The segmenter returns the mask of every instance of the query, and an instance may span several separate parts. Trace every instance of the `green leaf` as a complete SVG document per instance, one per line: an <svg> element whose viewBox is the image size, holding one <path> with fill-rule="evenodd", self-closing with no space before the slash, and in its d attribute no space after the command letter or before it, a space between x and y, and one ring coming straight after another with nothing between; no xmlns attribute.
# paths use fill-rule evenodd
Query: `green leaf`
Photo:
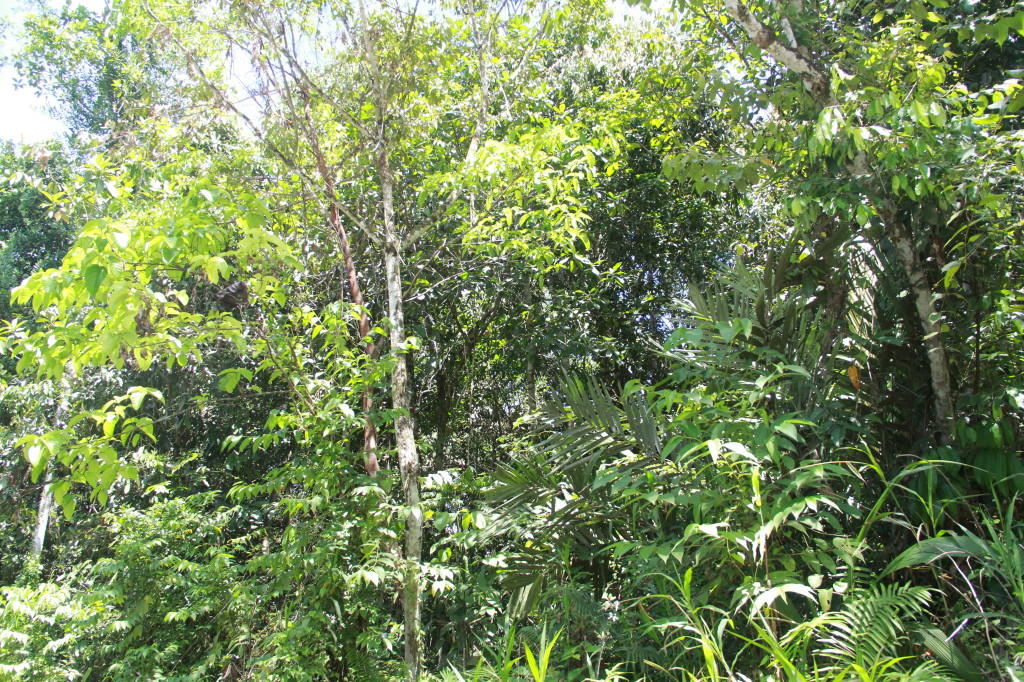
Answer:
<svg viewBox="0 0 1024 682"><path fill-rule="evenodd" d="M751 605L751 612L756 613L765 606L769 606L777 599L781 597L785 599L784 595L792 593L801 595L807 598L813 602L817 602L817 596L815 590L806 585L800 584L786 584L770 588L758 596Z"/></svg>
<svg viewBox="0 0 1024 682"><path fill-rule="evenodd" d="M944 268L945 272L943 281L944 283L944 287L948 290L951 286L958 271L962 265L962 261L957 260L949 263Z"/></svg>
<svg viewBox="0 0 1024 682"><path fill-rule="evenodd" d="M65 497L61 504L66 521L71 521L77 506L77 501L75 497L70 495Z"/></svg>
<svg viewBox="0 0 1024 682"><path fill-rule="evenodd" d="M86 288L88 292L91 296L95 297L108 272L106 267L98 264L91 264L84 271L83 276Z"/></svg>
<svg viewBox="0 0 1024 682"><path fill-rule="evenodd" d="M932 628L921 628L917 632L926 648L933 654L938 662L953 672L964 682L980 682L985 679L980 671L942 631Z"/></svg>
<svg viewBox="0 0 1024 682"><path fill-rule="evenodd" d="M529 645L525 645L525 652L529 668L534 680L542 682L541 674L534 655Z"/></svg>
<svg viewBox="0 0 1024 682"><path fill-rule="evenodd" d="M927 107L918 100L911 101L911 111L913 119L925 127L930 127L931 123L928 116Z"/></svg>
<svg viewBox="0 0 1024 682"><path fill-rule="evenodd" d="M152 364L154 358L151 349L137 347L133 349L133 355L141 371L143 372L147 371Z"/></svg>
<svg viewBox="0 0 1024 682"><path fill-rule="evenodd" d="M71 481L67 480L60 480L52 486L54 500L58 505L63 505L65 501L65 497L70 489L71 485Z"/></svg>
<svg viewBox="0 0 1024 682"><path fill-rule="evenodd" d="M928 538L909 548L899 555L885 568L880 577L884 577L895 571L920 565L928 564L943 558L969 556L981 559L988 557L992 552L987 544L979 538L970 534L964 535L948 534L940 537Z"/></svg>
<svg viewBox="0 0 1024 682"><path fill-rule="evenodd" d="M796 427L791 421L786 421L779 424L775 425L774 430L779 433L780 433L795 442L800 442L800 437Z"/></svg>
<svg viewBox="0 0 1024 682"><path fill-rule="evenodd" d="M30 464L32 470L31 474L33 483L37 482L49 459L50 453L41 443L37 442L29 447L25 450L26 457Z"/></svg>
<svg viewBox="0 0 1024 682"><path fill-rule="evenodd" d="M246 213L241 219L242 223L247 230L255 230L263 227L265 220L261 214L255 213Z"/></svg>
<svg viewBox="0 0 1024 682"><path fill-rule="evenodd" d="M1000 45L1004 44L1009 36L1010 29L1013 25L1013 19L1010 17L1006 17L996 23L994 29L996 42Z"/></svg>
<svg viewBox="0 0 1024 682"><path fill-rule="evenodd" d="M724 322L718 322L715 326L721 337L727 342L731 342L740 332L743 328L742 325Z"/></svg>
<svg viewBox="0 0 1024 682"><path fill-rule="evenodd" d="M229 369L222 372L218 383L219 388L228 393L233 393L241 378L241 373L233 369Z"/></svg>
<svg viewBox="0 0 1024 682"><path fill-rule="evenodd" d="M134 410L138 411L141 407L143 403L146 393L142 391L136 390L130 391L130 402Z"/></svg>
<svg viewBox="0 0 1024 682"><path fill-rule="evenodd" d="M219 280L219 273L217 263L211 259L207 259L204 264L204 269L208 279L211 283L216 284Z"/></svg>

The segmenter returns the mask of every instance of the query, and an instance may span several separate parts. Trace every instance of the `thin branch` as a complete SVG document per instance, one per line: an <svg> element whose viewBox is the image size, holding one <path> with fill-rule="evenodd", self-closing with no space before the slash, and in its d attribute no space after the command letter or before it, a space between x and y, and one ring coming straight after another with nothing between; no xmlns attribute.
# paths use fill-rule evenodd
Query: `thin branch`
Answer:
<svg viewBox="0 0 1024 682"><path fill-rule="evenodd" d="M244 122L253 135L284 163L287 168L299 176L308 186L313 187L317 185L306 171L290 155L286 154L276 145L268 139L261 128L246 115L206 73L195 57L151 10L148 3L144 0L143 4L152 19L167 30L167 35L183 55L193 71L217 96L220 101ZM334 197L328 197L329 201L342 213L347 217L373 242L379 244L381 239L343 204Z"/></svg>

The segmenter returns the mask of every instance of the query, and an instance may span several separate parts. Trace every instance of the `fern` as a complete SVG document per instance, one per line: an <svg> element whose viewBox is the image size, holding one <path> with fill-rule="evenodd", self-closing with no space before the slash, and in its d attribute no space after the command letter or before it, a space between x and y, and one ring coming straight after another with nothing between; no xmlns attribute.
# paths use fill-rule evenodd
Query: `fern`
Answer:
<svg viewBox="0 0 1024 682"><path fill-rule="evenodd" d="M376 662L364 651L354 648L349 648L346 652L346 662L349 669L349 675L345 678L356 682L385 682L385 679L378 670Z"/></svg>
<svg viewBox="0 0 1024 682"><path fill-rule="evenodd" d="M894 655L894 647L901 641L904 632L903 621L911 621L924 612L930 601L931 590L918 586L891 584L884 584L864 589L852 596L841 611L826 616L823 620L831 626L831 632L820 641L828 647L822 653L834 659L840 664L853 664L867 668L873 668L884 658Z"/></svg>

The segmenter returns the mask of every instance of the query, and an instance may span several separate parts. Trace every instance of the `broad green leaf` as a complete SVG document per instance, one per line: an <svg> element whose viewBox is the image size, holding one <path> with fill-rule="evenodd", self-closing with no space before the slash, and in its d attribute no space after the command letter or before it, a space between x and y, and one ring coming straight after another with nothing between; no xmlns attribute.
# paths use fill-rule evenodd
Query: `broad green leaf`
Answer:
<svg viewBox="0 0 1024 682"><path fill-rule="evenodd" d="M143 403L146 393L140 390L133 390L129 393L130 399L130 403L134 410L138 411L141 407Z"/></svg>
<svg viewBox="0 0 1024 682"><path fill-rule="evenodd" d="M222 371L218 384L220 389L228 393L233 393L241 378L241 373L236 370L230 369Z"/></svg>
<svg viewBox="0 0 1024 682"><path fill-rule="evenodd" d="M907 549L898 556L885 568L880 577L884 577L895 571L926 564L945 558L953 558L968 556L980 559L985 559L991 555L991 551L987 543L973 535L960 535L948 534L938 537L928 538Z"/></svg>
<svg viewBox="0 0 1024 682"><path fill-rule="evenodd" d="M69 522L71 521L75 512L77 504L77 499L71 495L66 495L60 504L61 504L65 520Z"/></svg>
<svg viewBox="0 0 1024 682"><path fill-rule="evenodd" d="M94 263L85 268L83 275L84 280L87 290L91 296L95 297L100 287L107 275L107 267Z"/></svg>

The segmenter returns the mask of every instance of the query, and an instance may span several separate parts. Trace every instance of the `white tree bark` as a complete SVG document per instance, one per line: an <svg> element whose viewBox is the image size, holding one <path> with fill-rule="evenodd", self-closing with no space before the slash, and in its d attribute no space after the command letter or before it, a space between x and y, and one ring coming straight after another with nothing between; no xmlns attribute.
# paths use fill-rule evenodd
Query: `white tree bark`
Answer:
<svg viewBox="0 0 1024 682"><path fill-rule="evenodd" d="M934 403L934 408L939 441L943 445L950 445L952 438L953 398L948 356L942 340L941 316L937 309L932 290L920 261L913 239L906 227L896 215L889 219L889 235L908 281L924 336L924 344L927 352Z"/></svg>
<svg viewBox="0 0 1024 682"><path fill-rule="evenodd" d="M417 682L421 669L421 657L419 566L422 554L423 512L421 506L419 485L420 461L415 439L415 428L410 393L407 354L401 351L396 357L391 379L392 404L398 414L395 422L396 448L406 508L403 602L405 633L405 658L410 682ZM404 320L404 294L401 275L402 244L394 224L393 183L387 145L381 142L377 152L377 172L381 193L382 225L385 237L385 259L389 314L391 324L390 341L393 350L404 348L407 341Z"/></svg>
<svg viewBox="0 0 1024 682"><path fill-rule="evenodd" d="M420 622L421 618L419 572L422 553L423 511L421 505L419 485L420 461L416 443L409 382L408 358L406 352L397 352L391 378L392 405L397 413L395 424L396 448L406 510L404 553L404 571L402 588L405 640L404 655L409 682L417 682L421 672L422 660ZM403 242L394 222L394 178L390 167L389 110L392 103L385 87L378 55L371 32L370 23L364 3L359 1L358 8L361 25L360 35L364 61L371 79L376 108L375 153L375 168L381 194L379 207L380 225L383 235L388 305L390 322L390 342L393 352L404 348L407 340L404 319L404 293L401 274Z"/></svg>
<svg viewBox="0 0 1024 682"><path fill-rule="evenodd" d="M800 76L805 87L819 105L826 106L833 103L828 70L816 65L813 60L803 54L798 45L782 43L774 31L757 18L741 0L724 0L724 5L728 14L734 19L747 34L751 41L779 63ZM787 38L793 43L797 42L790 27Z"/></svg>
<svg viewBox="0 0 1024 682"><path fill-rule="evenodd" d="M53 504L52 479L52 467L48 464L44 477L44 483L39 501L36 525L31 550L31 555L37 565L41 564L42 553L44 549L48 526Z"/></svg>

